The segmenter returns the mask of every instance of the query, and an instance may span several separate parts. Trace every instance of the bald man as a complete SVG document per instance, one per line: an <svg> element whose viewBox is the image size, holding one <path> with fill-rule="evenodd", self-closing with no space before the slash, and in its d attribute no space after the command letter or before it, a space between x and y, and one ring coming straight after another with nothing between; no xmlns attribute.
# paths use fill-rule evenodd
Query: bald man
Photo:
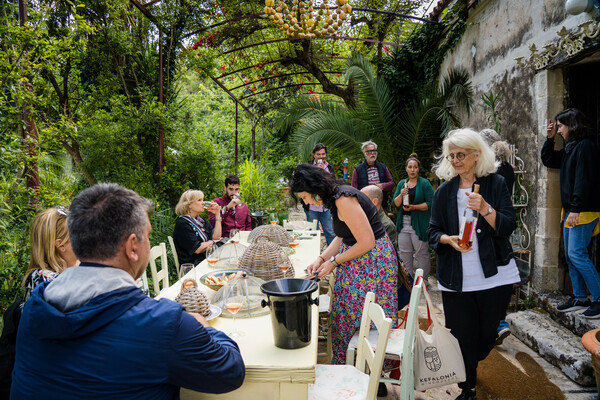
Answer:
<svg viewBox="0 0 600 400"><path fill-rule="evenodd" d="M378 214L384 226L386 231L392 242L398 255L398 234L395 223L390 219L385 211L382 207L383 201L383 191L377 186L373 185L369 185L360 190L369 197L378 210Z"/></svg>

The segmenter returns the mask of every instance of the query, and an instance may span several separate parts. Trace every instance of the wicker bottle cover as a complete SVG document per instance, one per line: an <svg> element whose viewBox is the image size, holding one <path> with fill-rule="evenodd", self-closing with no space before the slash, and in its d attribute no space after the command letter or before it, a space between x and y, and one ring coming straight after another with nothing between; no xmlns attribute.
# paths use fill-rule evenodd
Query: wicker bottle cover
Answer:
<svg viewBox="0 0 600 400"><path fill-rule="evenodd" d="M205 317L208 317L210 314L210 306L208 300L204 294L197 289L197 284L193 285L189 287L185 287L186 282L184 282L182 286L182 291L175 299L175 301L181 304L187 312L192 312L199 313Z"/></svg>
<svg viewBox="0 0 600 400"><path fill-rule="evenodd" d="M251 271L255 277L268 281L275 279L279 279L284 277L284 273L278 268L278 262L282 248L277 244L271 241L269 237L262 235L255 239L254 243L250 245L239 261L239 268ZM292 265L287 272L287 276L295 276L295 272Z"/></svg>

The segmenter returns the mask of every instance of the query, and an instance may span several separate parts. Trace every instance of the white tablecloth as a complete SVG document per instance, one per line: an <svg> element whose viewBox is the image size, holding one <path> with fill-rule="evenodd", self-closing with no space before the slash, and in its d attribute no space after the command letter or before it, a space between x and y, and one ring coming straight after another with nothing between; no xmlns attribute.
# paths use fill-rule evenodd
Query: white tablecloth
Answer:
<svg viewBox="0 0 600 400"><path fill-rule="evenodd" d="M246 367L246 378L243 386L234 392L220 395L204 394L182 389L181 399L258 399L262 400L277 399L307 399L307 384L314 382L317 356L318 328L318 307L313 306L311 334L311 341L309 345L300 349L288 350L275 347L274 342L270 314L253 318L236 318L234 327L245 335L235 338L241 350ZM300 239L292 260L297 277L305 277L305 268L320 255L320 232L311 232L316 235L304 240ZM220 317L210 321L211 326L225 332L230 332L233 328L233 319ZM182 284L178 281L168 288L162 291L157 298L174 299L180 291ZM205 260L196 267L196 279L208 272L216 270L209 267ZM216 292L199 283L199 289L211 299ZM240 232L240 243L246 243L249 232ZM192 272L183 278L192 277Z"/></svg>

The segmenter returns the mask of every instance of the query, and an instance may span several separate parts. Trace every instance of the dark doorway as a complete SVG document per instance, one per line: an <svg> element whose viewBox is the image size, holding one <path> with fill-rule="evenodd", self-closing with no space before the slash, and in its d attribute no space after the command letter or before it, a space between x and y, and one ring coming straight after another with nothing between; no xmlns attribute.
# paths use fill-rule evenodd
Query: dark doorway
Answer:
<svg viewBox="0 0 600 400"><path fill-rule="evenodd" d="M600 73L600 51L576 64L566 67L564 76L565 76L567 92L564 106L577 108L584 112L591 124L595 132L596 144L600 145ZM559 268L564 274L563 284L561 288L565 293L570 293L572 290L564 255L564 243L562 239L562 228L561 231L561 240L559 260ZM591 257L596 269L600 271L600 245L599 234L592 239L589 249Z"/></svg>

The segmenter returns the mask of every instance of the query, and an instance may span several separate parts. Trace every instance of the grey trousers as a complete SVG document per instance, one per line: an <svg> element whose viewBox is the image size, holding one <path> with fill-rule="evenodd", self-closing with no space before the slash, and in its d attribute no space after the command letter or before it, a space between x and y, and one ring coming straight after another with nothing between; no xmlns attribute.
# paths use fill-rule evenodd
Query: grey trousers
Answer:
<svg viewBox="0 0 600 400"><path fill-rule="evenodd" d="M411 224L411 216L403 215L403 226L398 236L398 241L400 256L408 272L414 277L414 272L417 268L421 268L423 271L423 276L426 281L430 273L431 266L430 262L428 242L420 240L416 234ZM414 259L416 259L417 265L415 268L414 264Z"/></svg>

